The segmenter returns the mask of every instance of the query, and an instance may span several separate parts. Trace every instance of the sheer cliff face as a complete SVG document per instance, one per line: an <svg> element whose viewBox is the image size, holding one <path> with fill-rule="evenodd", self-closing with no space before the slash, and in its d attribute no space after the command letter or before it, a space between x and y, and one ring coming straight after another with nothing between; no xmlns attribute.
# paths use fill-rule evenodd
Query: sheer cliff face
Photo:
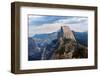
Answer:
<svg viewBox="0 0 100 76"><path fill-rule="evenodd" d="M58 35L59 38L71 39L75 41L76 41L76 40L73 33L68 26L62 26L60 32L58 33L59 37Z"/></svg>

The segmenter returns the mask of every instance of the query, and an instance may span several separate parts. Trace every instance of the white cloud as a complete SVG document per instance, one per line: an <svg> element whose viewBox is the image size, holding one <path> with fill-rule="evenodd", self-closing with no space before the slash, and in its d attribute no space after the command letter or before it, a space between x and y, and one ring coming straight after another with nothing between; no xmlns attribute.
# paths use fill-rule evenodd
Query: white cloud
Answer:
<svg viewBox="0 0 100 76"><path fill-rule="evenodd" d="M75 23L73 24L78 23L84 23L82 22L87 21L88 18L86 17L81 18L83 17L79 18L81 17L74 17L72 18L61 19L55 22L58 23L65 23L70 24Z"/></svg>
<svg viewBox="0 0 100 76"><path fill-rule="evenodd" d="M55 22L51 24L46 24L48 23L44 24L43 24L40 26L33 25L29 26L29 37L34 36L32 35L36 34L49 33L54 32L60 29L62 25L63 26L69 26L71 30L78 32L83 32L88 30L88 18L82 17L84 18L80 17L82 18L74 17L73 18L61 19L57 21L55 21ZM37 17L36 16L36 18L37 18Z"/></svg>
<svg viewBox="0 0 100 76"><path fill-rule="evenodd" d="M62 25L63 27L63 24L61 23L55 23L51 24L44 24L41 26L29 26L29 35L30 37L34 35L35 34L36 34L49 33L54 32L60 29Z"/></svg>

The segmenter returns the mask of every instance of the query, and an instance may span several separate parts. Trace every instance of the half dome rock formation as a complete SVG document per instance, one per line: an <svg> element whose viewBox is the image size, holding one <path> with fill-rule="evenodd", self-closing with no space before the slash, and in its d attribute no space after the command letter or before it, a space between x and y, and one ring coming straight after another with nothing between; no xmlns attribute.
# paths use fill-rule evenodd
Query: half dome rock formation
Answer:
<svg viewBox="0 0 100 76"><path fill-rule="evenodd" d="M58 39L59 45L57 49L56 49L54 54L52 55L52 59L66 59L79 58L87 58L88 56L86 55L88 55L87 51L87 47L84 46L78 43L75 38L74 34L70 29L68 26L62 26L58 34Z"/></svg>
<svg viewBox="0 0 100 76"><path fill-rule="evenodd" d="M59 38L71 39L75 41L76 41L76 40L73 33L68 26L61 26L60 32L58 33L59 37L58 35Z"/></svg>

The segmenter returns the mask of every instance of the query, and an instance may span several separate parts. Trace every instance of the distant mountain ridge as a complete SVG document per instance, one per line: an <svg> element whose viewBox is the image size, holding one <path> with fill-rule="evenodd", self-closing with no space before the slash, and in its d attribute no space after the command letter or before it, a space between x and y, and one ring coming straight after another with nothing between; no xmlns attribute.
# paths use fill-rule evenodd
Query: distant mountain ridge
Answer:
<svg viewBox="0 0 100 76"><path fill-rule="evenodd" d="M85 46L88 46L88 32L73 32L78 43L79 43Z"/></svg>
<svg viewBox="0 0 100 76"><path fill-rule="evenodd" d="M37 34L32 37L32 38L36 39L47 40L49 44L52 40L57 39L57 34L59 33L55 32L52 32L54 33L42 34Z"/></svg>

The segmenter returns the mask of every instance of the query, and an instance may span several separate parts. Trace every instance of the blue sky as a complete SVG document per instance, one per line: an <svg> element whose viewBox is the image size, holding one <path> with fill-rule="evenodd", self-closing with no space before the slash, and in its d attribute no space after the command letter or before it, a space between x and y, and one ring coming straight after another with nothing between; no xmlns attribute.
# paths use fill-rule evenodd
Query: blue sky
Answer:
<svg viewBox="0 0 100 76"><path fill-rule="evenodd" d="M88 17L73 16L49 16L35 15L29 15L28 19L29 17L28 21L29 25L29 37L34 36L36 34L49 33L54 32L60 29L61 26L69 26L71 30L78 32L81 32L88 31Z"/></svg>

